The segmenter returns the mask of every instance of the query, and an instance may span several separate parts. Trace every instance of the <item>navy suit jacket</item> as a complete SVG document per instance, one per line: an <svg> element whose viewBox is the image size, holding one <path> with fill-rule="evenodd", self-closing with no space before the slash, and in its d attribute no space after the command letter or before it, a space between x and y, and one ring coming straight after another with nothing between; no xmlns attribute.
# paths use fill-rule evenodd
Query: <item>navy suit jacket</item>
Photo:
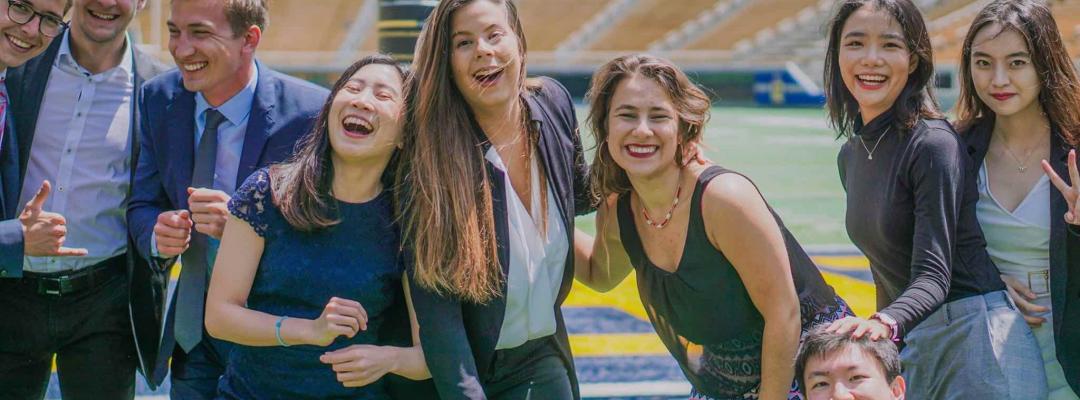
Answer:
<svg viewBox="0 0 1080 400"><path fill-rule="evenodd" d="M140 125L143 133L133 186L134 190L127 213L129 229L139 254L147 260L152 260L151 237L158 215L166 211L189 208L187 189L190 185L195 151L195 93L185 90L180 72L175 70L147 82L142 88ZM284 161L293 154L297 141L309 132L329 93L325 88L274 71L256 61L259 74L237 174L237 187L258 168ZM151 369L147 376L152 386L161 384L167 372L167 363L175 343L172 330L173 309L156 325L135 333L140 356ZM173 264L153 261L151 266L159 273L167 272ZM165 292L161 290L153 305L159 310L165 307ZM160 336L161 324L167 327Z"/></svg>
<svg viewBox="0 0 1080 400"><path fill-rule="evenodd" d="M415 284L411 285L411 296L420 328L420 340L428 366L441 399L481 400L487 397L483 386L492 376L492 364L506 309L507 282L503 279L500 295L485 304L467 303L449 295L442 295ZM589 185L589 173L578 134L572 101L566 89L552 79L542 78L540 88L526 95L531 122L539 126L540 138L538 146L569 242L573 244L574 216L593 211ZM505 277L509 275L509 227L504 175L489 162L484 162L492 194L495 230L499 259ZM574 253L571 245L566 258L563 278L554 308L557 324L555 334L551 337L553 346L558 349L569 374L574 398L580 398L578 384L561 307L573 283L574 269ZM404 259L407 270L412 274L411 282L416 282L412 247L406 238ZM486 151L490 145L485 145L480 151Z"/></svg>
<svg viewBox="0 0 1080 400"><path fill-rule="evenodd" d="M0 278L21 277L23 266L23 235L20 221L16 218L21 209L17 206L19 193L21 188L19 168L17 164L18 156L18 149L16 129L9 96L8 107L5 111L6 117L5 130L0 142L0 214L0 274Z"/></svg>
<svg viewBox="0 0 1080 400"><path fill-rule="evenodd" d="M1057 358L1063 368L1068 383L1074 391L1080 392L1080 229L1065 222L1063 216L1068 210L1067 200L1056 187L1051 187L1049 208L1051 217L1050 244L1050 286L1052 321ZM968 151L972 158L975 169L981 167L987 153L993 130L994 122L992 118L979 121L960 135L968 143ZM1057 174L1065 180L1070 179L1067 164L1068 151L1072 148L1062 138L1055 127L1051 136L1051 152L1048 160Z"/></svg>

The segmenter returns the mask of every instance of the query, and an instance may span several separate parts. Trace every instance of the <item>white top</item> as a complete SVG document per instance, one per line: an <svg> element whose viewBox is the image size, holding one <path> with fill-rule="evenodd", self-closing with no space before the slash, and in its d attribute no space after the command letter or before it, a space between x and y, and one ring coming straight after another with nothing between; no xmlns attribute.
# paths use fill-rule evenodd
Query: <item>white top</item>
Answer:
<svg viewBox="0 0 1080 400"><path fill-rule="evenodd" d="M548 186L547 210L541 210L540 188L541 182L534 152L531 169L531 209L535 214L530 214L514 190L504 164L495 148L491 146L485 156L497 169L503 172L509 232L509 273L507 277L507 296L505 314L496 349L507 349L519 346L530 340L552 335L557 331L554 308L562 281L569 244L552 189ZM547 230L546 237L538 227L543 220L539 212L546 212Z"/></svg>
<svg viewBox="0 0 1080 400"><path fill-rule="evenodd" d="M987 251L1001 273L1012 276L1029 286L1033 292L1046 301L1049 307L1049 253L1051 218L1049 206L1052 187L1047 176L1043 175L1017 207L1011 212L1002 207L990 192L988 172L984 164L979 171L978 187L980 195L976 210L978 219L987 242Z"/></svg>
<svg viewBox="0 0 1080 400"><path fill-rule="evenodd" d="M26 204L37 192L43 180L49 179L52 189L43 210L62 214L67 222L66 247L89 249L86 257L25 257L24 270L45 273L84 268L124 252L127 246L126 208L131 166L131 111L134 89L134 67L129 40L125 43L122 60L118 66L98 74L92 74L76 62L70 50L69 33L65 33L42 98L26 173L18 204Z"/></svg>

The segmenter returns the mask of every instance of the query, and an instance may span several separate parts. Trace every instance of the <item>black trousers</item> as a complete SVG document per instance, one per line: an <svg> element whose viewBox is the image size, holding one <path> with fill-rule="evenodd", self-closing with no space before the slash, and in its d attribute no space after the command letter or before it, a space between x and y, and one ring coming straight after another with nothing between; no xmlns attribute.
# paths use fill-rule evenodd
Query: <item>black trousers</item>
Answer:
<svg viewBox="0 0 1080 400"><path fill-rule="evenodd" d="M64 399L134 399L137 360L127 304L128 296L128 285L124 276L118 276L97 286L78 293L60 297L38 294L35 282L19 279L0 279L0 399L41 399L45 395L55 354L61 392Z"/></svg>
<svg viewBox="0 0 1080 400"><path fill-rule="evenodd" d="M573 400L568 371L554 343L552 336L527 341L518 347L496 351L492 363L492 375L484 385L485 392L490 400Z"/></svg>

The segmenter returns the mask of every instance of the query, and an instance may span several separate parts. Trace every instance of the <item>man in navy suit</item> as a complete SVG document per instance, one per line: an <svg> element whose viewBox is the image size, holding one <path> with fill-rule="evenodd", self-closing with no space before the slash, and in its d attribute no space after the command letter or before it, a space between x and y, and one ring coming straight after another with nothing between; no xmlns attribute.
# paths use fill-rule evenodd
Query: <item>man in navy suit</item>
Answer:
<svg viewBox="0 0 1080 400"><path fill-rule="evenodd" d="M0 1L0 109L0 187L0 210L3 214L0 224L0 277L21 277L23 266L23 226L16 217L20 210L17 197L19 189L17 164L18 156L14 132L15 128L10 107L11 96L7 89L6 81L8 69L17 67L43 52L59 34L64 24L62 18L70 6L70 0L28 0L11 2Z"/></svg>
<svg viewBox="0 0 1080 400"><path fill-rule="evenodd" d="M182 255L183 268L164 323L163 336L157 349L140 347L141 354L157 353L151 379L154 384L163 380L171 353L172 399L212 399L228 358L229 344L210 337L203 328L203 313L207 285L217 247L228 213L226 206L231 194L255 169L284 160L292 154L296 141L312 128L313 122L329 94L327 90L271 70L255 60L255 52L265 28L268 14L266 0L173 0L171 5L169 50L179 68L146 83L143 88L141 122L144 134L135 174L134 191L127 213L130 232L140 253L158 270L166 270Z"/></svg>
<svg viewBox="0 0 1080 400"><path fill-rule="evenodd" d="M5 236L3 265L13 272L0 281L0 355L0 399L41 399L44 395L55 356L60 378L60 388L65 398L134 398L136 359L128 308L128 269L133 268L125 218L137 132L135 98L142 81L165 69L160 63L135 49L125 30L145 2L137 0L76 0L70 25L36 7L48 2L6 2L8 22L23 23L20 34L35 33L57 40L33 42L47 45L44 54L8 71L5 85L10 95L9 109L15 128L2 152L6 204L4 227ZM20 45L28 39L8 37L10 44ZM24 204L17 219L14 206Z"/></svg>

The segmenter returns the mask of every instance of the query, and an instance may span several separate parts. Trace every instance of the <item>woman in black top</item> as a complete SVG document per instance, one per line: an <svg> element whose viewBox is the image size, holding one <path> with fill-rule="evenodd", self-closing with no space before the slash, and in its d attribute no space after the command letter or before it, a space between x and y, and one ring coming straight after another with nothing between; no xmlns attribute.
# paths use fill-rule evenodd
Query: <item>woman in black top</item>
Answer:
<svg viewBox="0 0 1080 400"><path fill-rule="evenodd" d="M969 398L990 399L1033 399L1045 396L1045 378L1031 370L1041 366L1033 336L1004 293L1005 287L987 253L975 214L976 189L968 157L950 125L940 118L933 98L925 87L934 75L930 43L921 14L909 0L846 0L831 23L825 73L827 103L832 124L849 139L842 147L838 159L841 180L847 192L847 228L852 241L868 256L876 285L879 311L868 320L849 318L833 323L832 330L880 338L904 339L906 345L901 354L911 399Z"/></svg>
<svg viewBox="0 0 1080 400"><path fill-rule="evenodd" d="M560 308L572 285L574 214L590 212L587 175L571 99L563 87L552 79L526 80L525 39L512 0L444 0L433 10L420 36L412 76L406 83L406 122L398 194L411 295L420 327L420 342L432 376L442 399L563 399L580 398L567 335Z"/></svg>
<svg viewBox="0 0 1080 400"><path fill-rule="evenodd" d="M599 240L589 249L587 236L579 233L578 252L592 262L578 262L577 279L601 292L614 287L635 269L641 299L653 325L693 386L692 399L799 399L792 362L802 333L815 324L851 315L846 305L825 282L815 266L746 177L715 165L683 162L693 156L711 105L709 98L669 61L645 55L619 57L601 67L592 79L590 125L600 146L593 164L593 187L602 203L597 219Z"/></svg>

